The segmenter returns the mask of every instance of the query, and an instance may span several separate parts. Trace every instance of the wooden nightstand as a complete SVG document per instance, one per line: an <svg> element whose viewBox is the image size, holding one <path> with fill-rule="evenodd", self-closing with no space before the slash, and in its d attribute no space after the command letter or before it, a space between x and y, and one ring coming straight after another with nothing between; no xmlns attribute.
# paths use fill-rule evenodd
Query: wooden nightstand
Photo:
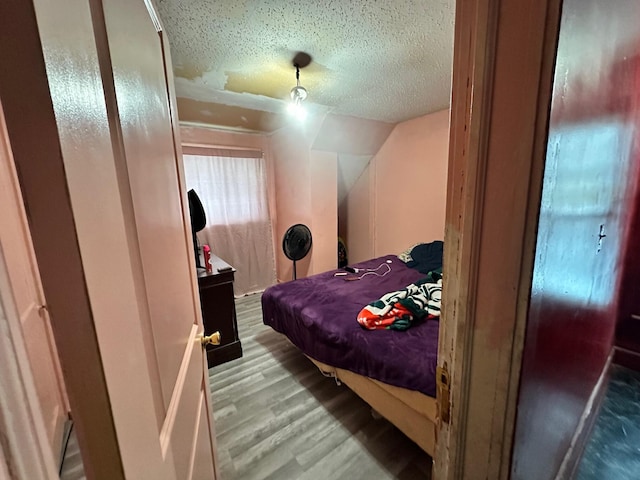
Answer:
<svg viewBox="0 0 640 480"><path fill-rule="evenodd" d="M198 281L205 335L209 335L217 331L221 334L221 345L206 345L208 365L210 367L224 363L242 356L242 348L238 334L233 285L235 269L218 257L212 254L211 261L213 269L211 273L200 270L198 274Z"/></svg>

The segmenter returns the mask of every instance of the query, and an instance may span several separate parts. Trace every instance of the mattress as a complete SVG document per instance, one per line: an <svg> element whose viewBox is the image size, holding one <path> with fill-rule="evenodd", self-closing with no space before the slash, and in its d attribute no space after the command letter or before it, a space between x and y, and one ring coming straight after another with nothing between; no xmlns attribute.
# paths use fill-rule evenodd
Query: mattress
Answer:
<svg viewBox="0 0 640 480"><path fill-rule="evenodd" d="M439 322L433 319L417 321L407 331L383 330L365 330L357 323L357 315L364 306L389 292L401 289L425 276L421 273L408 267L393 254L352 265L356 268L375 270L375 273L362 276L362 272L345 276L334 276L342 270L333 270L309 277L272 286L265 290L262 297L263 322L284 335L305 354L321 362L375 379L388 384L421 392L430 396L435 396L435 370L436 366ZM360 280L346 280L361 276Z"/></svg>

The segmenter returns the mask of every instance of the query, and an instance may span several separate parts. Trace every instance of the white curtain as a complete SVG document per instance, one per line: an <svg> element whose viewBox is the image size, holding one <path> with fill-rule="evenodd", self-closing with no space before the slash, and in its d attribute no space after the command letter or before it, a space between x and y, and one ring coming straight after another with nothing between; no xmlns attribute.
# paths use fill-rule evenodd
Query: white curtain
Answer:
<svg viewBox="0 0 640 480"><path fill-rule="evenodd" d="M209 244L212 253L231 265L236 269L234 288L236 296L262 291L276 282L274 251L268 201L266 164L264 158L255 158L197 155L183 155L187 190L194 189L200 198L206 214L206 227L198 233L200 244Z"/></svg>

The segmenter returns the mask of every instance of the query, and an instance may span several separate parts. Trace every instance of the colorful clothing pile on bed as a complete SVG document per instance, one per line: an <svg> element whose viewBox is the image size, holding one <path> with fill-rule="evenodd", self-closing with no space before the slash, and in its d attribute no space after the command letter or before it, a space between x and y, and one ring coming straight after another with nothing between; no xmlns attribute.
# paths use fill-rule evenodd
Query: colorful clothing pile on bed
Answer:
<svg viewBox="0 0 640 480"><path fill-rule="evenodd" d="M358 323L363 327L370 330L387 329L404 331L408 329L413 322L430 318L436 318L440 316L440 310L442 286L442 278L438 272L430 272L427 277L412 284L401 290L390 292L364 307L357 316Z"/></svg>

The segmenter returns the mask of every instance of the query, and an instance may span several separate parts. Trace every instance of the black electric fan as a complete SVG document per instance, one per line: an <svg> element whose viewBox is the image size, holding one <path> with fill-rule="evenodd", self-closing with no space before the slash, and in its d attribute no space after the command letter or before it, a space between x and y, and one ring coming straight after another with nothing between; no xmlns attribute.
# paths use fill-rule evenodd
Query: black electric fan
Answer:
<svg viewBox="0 0 640 480"><path fill-rule="evenodd" d="M189 208L193 241L196 266L196 268L204 268L200 262L199 247L196 233L202 230L206 225L206 215L202 204L196 192L192 188L187 192L188 198Z"/></svg>
<svg viewBox="0 0 640 480"><path fill-rule="evenodd" d="M288 228L284 236L282 244L284 253L288 259L293 260L293 280L297 279L296 268L296 263L307 255L312 245L312 236L308 227L303 224L296 224Z"/></svg>

